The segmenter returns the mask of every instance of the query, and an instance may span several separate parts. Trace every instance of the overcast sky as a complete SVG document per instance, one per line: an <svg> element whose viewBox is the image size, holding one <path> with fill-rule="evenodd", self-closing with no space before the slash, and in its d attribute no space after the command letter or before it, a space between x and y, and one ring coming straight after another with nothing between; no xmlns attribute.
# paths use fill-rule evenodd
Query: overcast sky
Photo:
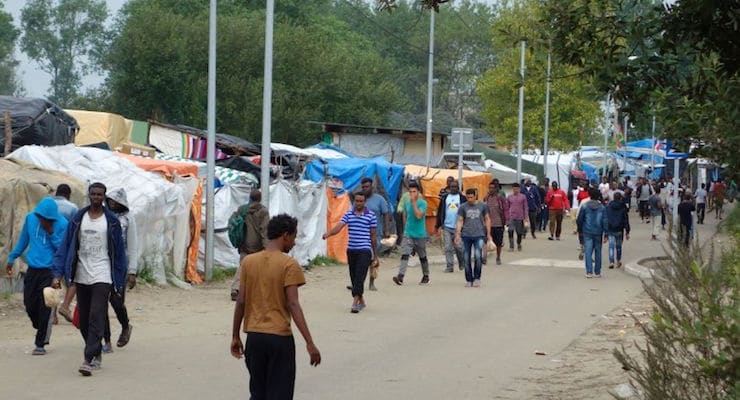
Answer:
<svg viewBox="0 0 740 400"><path fill-rule="evenodd" d="M17 73L28 97L45 97L48 92L50 84L50 78L48 74L39 70L39 65L35 62L28 59L25 54L20 51L19 46L17 46L16 53L16 58L20 63ZM20 21L21 9L25 6L25 1L21 0L5 0L5 10L12 15L14 24L20 28ZM122 7L129 0L106 0L109 11L109 23L111 23L114 17ZM99 87L103 80L103 76L99 75L88 75L83 78L83 92L87 89ZM482 2L491 4L496 2L496 0L479 0Z"/></svg>

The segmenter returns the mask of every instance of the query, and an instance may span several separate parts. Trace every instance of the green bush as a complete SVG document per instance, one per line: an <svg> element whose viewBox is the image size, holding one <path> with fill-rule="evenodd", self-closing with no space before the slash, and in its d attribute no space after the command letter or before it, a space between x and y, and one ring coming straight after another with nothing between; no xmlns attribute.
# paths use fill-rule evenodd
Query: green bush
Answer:
<svg viewBox="0 0 740 400"><path fill-rule="evenodd" d="M713 246L705 250L706 258L697 242L687 249L674 242L670 243L670 260L663 265L662 272L651 282L643 282L644 289L655 304L651 323L642 325L646 340L646 345L635 344L640 352L637 356L628 354L624 346L614 351L615 356L629 372L634 384L641 389L645 400L662 399L693 399L700 400L740 398L740 301L737 290L740 279L740 252L737 247L740 237L740 207L734 209L726 225L731 242L727 250L716 256Z"/></svg>

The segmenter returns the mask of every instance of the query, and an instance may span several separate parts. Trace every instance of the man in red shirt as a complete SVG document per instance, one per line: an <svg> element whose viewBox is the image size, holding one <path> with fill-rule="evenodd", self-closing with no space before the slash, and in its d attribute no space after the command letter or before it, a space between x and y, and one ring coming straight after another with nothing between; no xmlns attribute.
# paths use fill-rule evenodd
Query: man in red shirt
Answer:
<svg viewBox="0 0 740 400"><path fill-rule="evenodd" d="M561 189L556 181L553 181L550 189L545 197L545 202L548 206L549 210L549 227L550 233L549 240L560 240L560 237L562 229L562 221L565 213L567 213L570 206L567 194Z"/></svg>

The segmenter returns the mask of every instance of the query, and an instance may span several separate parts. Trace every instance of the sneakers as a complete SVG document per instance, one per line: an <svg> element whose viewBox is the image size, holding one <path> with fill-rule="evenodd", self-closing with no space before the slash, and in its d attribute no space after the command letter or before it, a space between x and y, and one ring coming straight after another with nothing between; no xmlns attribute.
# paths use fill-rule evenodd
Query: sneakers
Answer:
<svg viewBox="0 0 740 400"><path fill-rule="evenodd" d="M587 278L589 279L593 277L593 274L591 273L586 273L585 277L586 275L586 279Z"/></svg>
<svg viewBox="0 0 740 400"><path fill-rule="evenodd" d="M452 268L447 268L443 271L446 273L453 273L454 271L454 269Z"/></svg>
<svg viewBox="0 0 740 400"><path fill-rule="evenodd" d="M113 351L112 345L108 342L107 342L103 344L102 348L102 352L108 354L108 353L112 353Z"/></svg>
<svg viewBox="0 0 740 400"><path fill-rule="evenodd" d="M94 369L91 363L90 363L86 361L82 363L83 364L79 367L78 371L81 375L86 376L91 376Z"/></svg>
<svg viewBox="0 0 740 400"><path fill-rule="evenodd" d="M520 245L517 246L517 251L521 252L522 250L522 246Z"/></svg>
<svg viewBox="0 0 740 400"><path fill-rule="evenodd" d="M621 261L617 261L616 268L620 268L622 267L622 263Z"/></svg>
<svg viewBox="0 0 740 400"><path fill-rule="evenodd" d="M475 279L472 284L472 286L478 288L476 287L480 287L481 283L480 279Z"/></svg>
<svg viewBox="0 0 740 400"><path fill-rule="evenodd" d="M99 370L102 366L102 356L99 355L94 357L90 364L93 370Z"/></svg>
<svg viewBox="0 0 740 400"><path fill-rule="evenodd" d="M560 241L560 237L556 237L556 239L554 240Z"/></svg>
<svg viewBox="0 0 740 400"><path fill-rule="evenodd" d="M394 276L393 275L393 279L392 277L393 282L400 286L401 285L403 285L403 275L398 274L400 275Z"/></svg>
<svg viewBox="0 0 740 400"><path fill-rule="evenodd" d="M419 284L421 285L425 285L429 284L430 280L428 275L424 275L421 280Z"/></svg>
<svg viewBox="0 0 740 400"><path fill-rule="evenodd" d="M44 355L46 354L46 350L42 347L37 347L39 346L35 347L31 354L34 355Z"/></svg>
<svg viewBox="0 0 740 400"><path fill-rule="evenodd" d="M472 282L466 281L465 286L467 288L473 287L472 286Z"/></svg>
<svg viewBox="0 0 740 400"><path fill-rule="evenodd" d="M595 276L594 274L595 278L602 278L602 275L600 274L595 274Z"/></svg>
<svg viewBox="0 0 740 400"><path fill-rule="evenodd" d="M133 327L132 325L129 325L127 329L123 329L117 341L117 347L124 347L129 342L131 334Z"/></svg>
<svg viewBox="0 0 740 400"><path fill-rule="evenodd" d="M610 264L608 268L610 269L614 269L614 264Z"/></svg>
<svg viewBox="0 0 740 400"><path fill-rule="evenodd" d="M501 263L502 263L500 258L497 258L496 261L496 265L501 265Z"/></svg>
<svg viewBox="0 0 740 400"><path fill-rule="evenodd" d="M359 313L360 309L359 304L352 304L350 312L353 313Z"/></svg>
<svg viewBox="0 0 740 400"><path fill-rule="evenodd" d="M547 238L549 239L548 240L552 241L555 239L551 236Z"/></svg>

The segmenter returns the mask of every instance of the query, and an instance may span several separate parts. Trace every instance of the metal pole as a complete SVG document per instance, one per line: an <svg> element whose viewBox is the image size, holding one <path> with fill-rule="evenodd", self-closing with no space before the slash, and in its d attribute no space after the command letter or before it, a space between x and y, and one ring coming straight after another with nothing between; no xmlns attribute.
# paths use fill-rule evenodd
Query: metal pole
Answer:
<svg viewBox="0 0 740 400"><path fill-rule="evenodd" d="M628 115L625 114L624 119L624 145L626 148L628 134L629 124L629 119ZM626 170L627 168L627 154L626 149L623 149L624 153L624 159L623 157L624 164L624 168L622 169Z"/></svg>
<svg viewBox="0 0 740 400"><path fill-rule="evenodd" d="M435 10L430 10L430 26L429 43L428 66L427 98L427 110L426 133L426 165L428 169L431 163L432 141L432 130L433 96L433 71L434 49L434 36L435 14Z"/></svg>
<svg viewBox="0 0 740 400"><path fill-rule="evenodd" d="M215 169L215 143L216 125L215 118L216 96L216 34L217 26L216 22L217 14L217 0L210 0L209 25L209 47L208 70L207 115L207 161L206 210L206 243L205 266L205 278L207 281L211 280L213 272L214 254L214 221Z"/></svg>
<svg viewBox="0 0 740 400"><path fill-rule="evenodd" d="M458 183L460 187L462 185L463 171L463 137L464 135L462 130L460 130L459 133L459 137L458 170Z"/></svg>
<svg viewBox="0 0 740 400"><path fill-rule="evenodd" d="M547 160L548 156L549 122L550 92L551 74L551 52L548 50L547 67L546 90L546 105L545 112L544 135L543 162L543 173L546 178L547 175Z"/></svg>
<svg viewBox="0 0 740 400"><path fill-rule="evenodd" d="M604 138L603 157L602 178L606 176L607 156L608 136L609 128L608 130L609 120L609 109L610 105L609 94L607 94L605 101L605 119L606 121L604 131ZM614 107L615 109L615 121L619 122L618 121L617 116L616 103Z"/></svg>
<svg viewBox="0 0 740 400"><path fill-rule="evenodd" d="M652 138L651 159L651 175L655 176L654 174L655 164L654 160L655 154L655 148L657 144L656 142L655 133L656 119L655 115L653 115L652 120Z"/></svg>
<svg viewBox="0 0 740 400"><path fill-rule="evenodd" d="M261 164L261 184L262 204L269 209L270 197L269 189L270 179L271 133L271 112L272 90L273 49L274 0L267 0L266 5L265 51L264 62L263 112L262 125Z"/></svg>
<svg viewBox="0 0 740 400"><path fill-rule="evenodd" d="M674 159L674 166L673 189L674 190L673 199L672 216L674 231L678 225L678 214L679 192L679 184L680 180L678 176L679 174L679 167L680 159Z"/></svg>
<svg viewBox="0 0 740 400"><path fill-rule="evenodd" d="M525 59L526 41L522 39L521 44L520 71L519 103L518 127L517 150L517 176L516 181L518 184L521 180L521 166L522 152L523 130L524 106L524 90L525 68Z"/></svg>

